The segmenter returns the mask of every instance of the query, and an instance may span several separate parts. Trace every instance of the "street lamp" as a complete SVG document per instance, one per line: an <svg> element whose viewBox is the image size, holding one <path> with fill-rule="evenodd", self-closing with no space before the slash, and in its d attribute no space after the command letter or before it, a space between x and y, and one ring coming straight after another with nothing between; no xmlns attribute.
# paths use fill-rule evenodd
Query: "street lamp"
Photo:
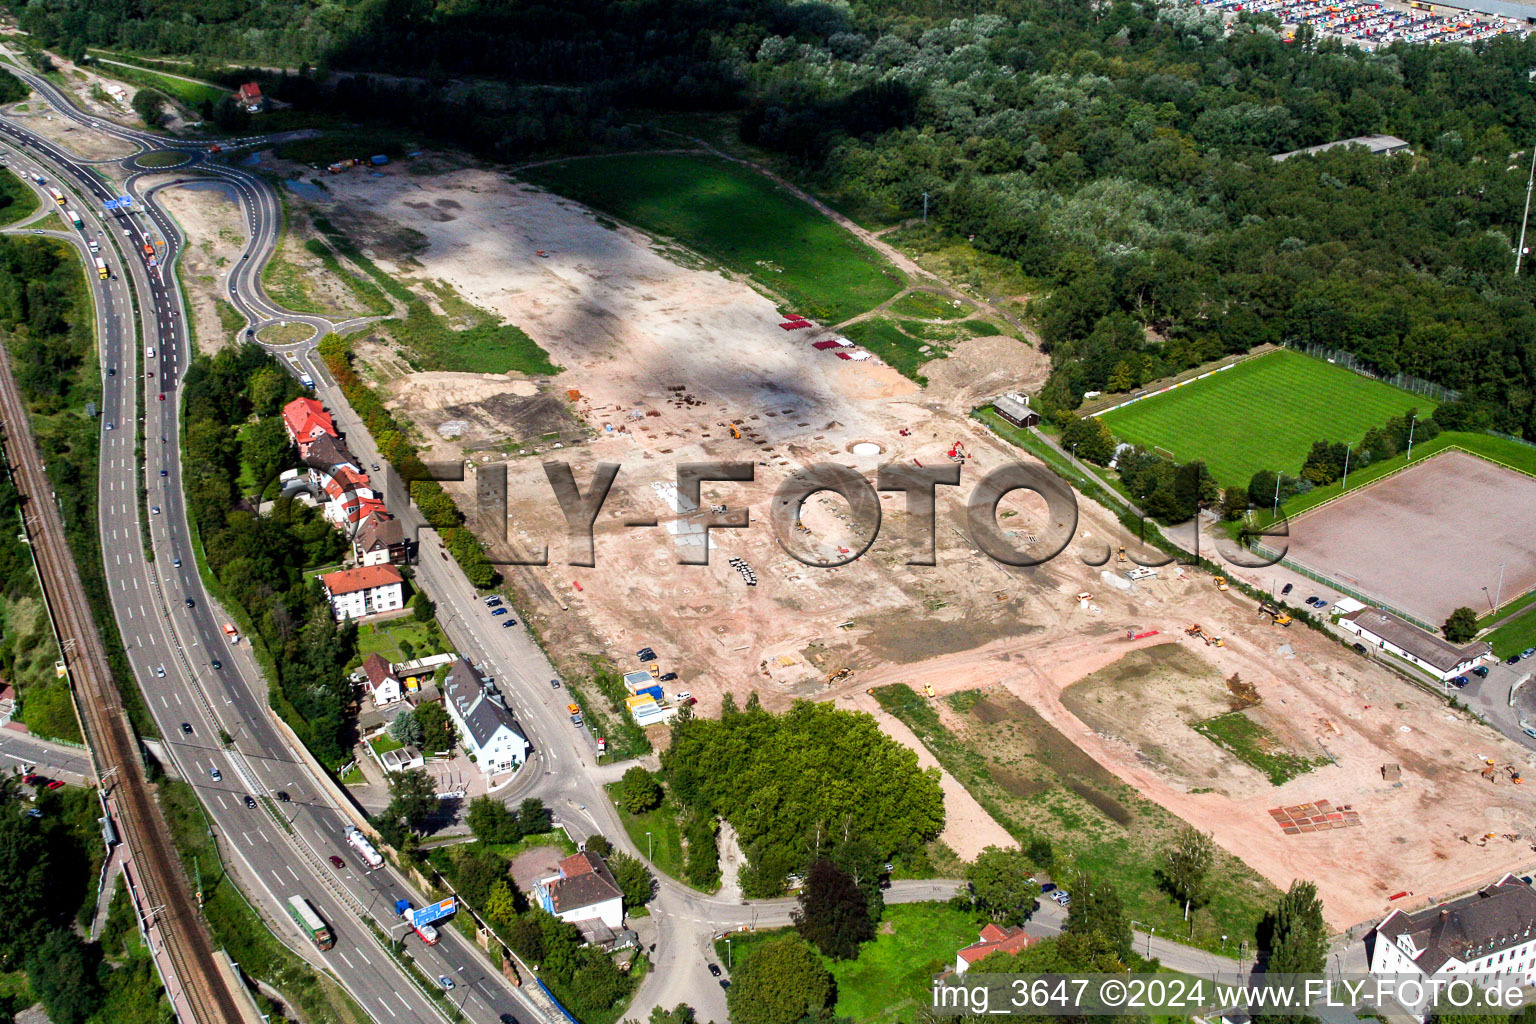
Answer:
<svg viewBox="0 0 1536 1024"><path fill-rule="evenodd" d="M1352 442L1346 443L1346 456L1343 469L1343 477L1341 485L1341 493L1347 489L1347 479Z"/></svg>
<svg viewBox="0 0 1536 1024"><path fill-rule="evenodd" d="M1076 442L1074 442L1071 447L1072 459L1074 463L1076 462L1075 453L1076 448L1079 444Z"/></svg>
<svg viewBox="0 0 1536 1024"><path fill-rule="evenodd" d="M1495 598L1495 611L1501 602L1502 594L1502 584L1504 573L1505 563L1501 562L1499 578Z"/></svg>
<svg viewBox="0 0 1536 1024"><path fill-rule="evenodd" d="M652 841L652 833L649 831L646 832L648 847L647 860L653 860L652 851L653 844Z"/></svg>
<svg viewBox="0 0 1536 1024"><path fill-rule="evenodd" d="M728 935L725 939L727 946L727 950L728 970L732 969L732 956L731 939Z"/></svg>
<svg viewBox="0 0 1536 1024"><path fill-rule="evenodd" d="M1152 926L1148 934L1147 945L1147 958L1151 959L1151 946L1153 937L1155 934L1155 926Z"/></svg>

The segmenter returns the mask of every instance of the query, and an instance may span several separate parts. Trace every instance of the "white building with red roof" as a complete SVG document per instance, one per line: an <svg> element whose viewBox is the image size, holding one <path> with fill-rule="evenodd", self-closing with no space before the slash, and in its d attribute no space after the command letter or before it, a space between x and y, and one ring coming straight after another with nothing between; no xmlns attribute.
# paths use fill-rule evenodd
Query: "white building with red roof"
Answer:
<svg viewBox="0 0 1536 1024"><path fill-rule="evenodd" d="M391 564L359 567L326 574L319 577L331 602L334 616L338 621L398 610L404 607L403 592L403 577L398 568Z"/></svg>

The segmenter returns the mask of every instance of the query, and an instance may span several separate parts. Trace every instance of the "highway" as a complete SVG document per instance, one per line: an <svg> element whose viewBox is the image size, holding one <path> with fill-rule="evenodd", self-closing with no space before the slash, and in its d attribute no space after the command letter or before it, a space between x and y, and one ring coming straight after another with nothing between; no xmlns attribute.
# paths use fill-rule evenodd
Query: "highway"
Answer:
<svg viewBox="0 0 1536 1024"><path fill-rule="evenodd" d="M35 169L67 195L98 241L122 239L124 254L111 260L116 275L97 290L98 310L104 318L101 363L111 371L103 380L99 526L118 628L175 772L193 785L213 825L229 868L284 941L339 977L370 1016L380 1022L432 1020L442 1011L390 957L362 918L399 940L407 928L392 912L397 898L423 902L391 869L365 872L343 842L343 828L352 821L333 802L328 785L315 778L268 717L264 682L243 645L229 645L214 605L201 584L181 494L178 434L179 382L190 358L175 278L151 272L139 254L146 243L156 245L163 270L170 274L180 234L160 209L143 203L128 217L101 213L103 201L116 195L85 163L17 125L0 119L0 140L13 144L11 167ZM456 981L449 996L472 1020L545 1020L451 925L434 948L403 939L424 972ZM231 295L261 323L274 309L261 293L256 268L276 242L280 212L274 196L248 176L222 167L214 172L243 192L251 234L248 259L231 276ZM323 954L305 943L280 906L295 893L305 895L337 933L337 948ZM148 504L153 561L139 556L141 521L133 427L142 400ZM66 115L82 120L47 83L11 68ZM166 140L114 126L110 133L164 149ZM137 344L132 314L134 293L141 304ZM347 867L335 870L326 859L340 856ZM218 741L221 729L234 739L227 749ZM244 805L246 794L261 798L254 810Z"/></svg>

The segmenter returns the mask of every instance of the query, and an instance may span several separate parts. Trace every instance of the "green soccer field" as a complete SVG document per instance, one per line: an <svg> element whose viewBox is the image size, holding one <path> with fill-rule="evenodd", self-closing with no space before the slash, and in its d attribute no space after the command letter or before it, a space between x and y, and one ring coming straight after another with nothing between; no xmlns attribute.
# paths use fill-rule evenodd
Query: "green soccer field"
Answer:
<svg viewBox="0 0 1536 1024"><path fill-rule="evenodd" d="M905 281L898 271L848 232L763 176L715 158L680 155L642 155L569 160L528 169L521 173L530 181L601 211L608 211L650 233L670 237L737 272L752 277L793 304L791 311L832 325L869 310L896 294Z"/></svg>
<svg viewBox="0 0 1536 1024"><path fill-rule="evenodd" d="M1123 440L1149 448L1156 446L1170 451L1179 463L1201 458L1222 486L1245 486L1254 472L1265 469L1298 473L1313 441L1351 442L1360 440L1367 430L1414 408L1424 417L1434 410L1436 402L1360 376L1319 359L1284 350L1236 364L1233 368L1104 415L1104 422Z"/></svg>

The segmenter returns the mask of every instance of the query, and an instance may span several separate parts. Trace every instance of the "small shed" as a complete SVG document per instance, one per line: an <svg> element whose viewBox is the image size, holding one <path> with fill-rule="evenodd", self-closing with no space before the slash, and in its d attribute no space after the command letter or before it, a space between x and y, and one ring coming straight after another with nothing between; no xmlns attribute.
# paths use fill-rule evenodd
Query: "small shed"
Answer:
<svg viewBox="0 0 1536 1024"><path fill-rule="evenodd" d="M993 402L993 408L1002 418L1018 427L1030 427L1040 423L1040 416L1030 405L1028 396L1015 392L1009 392L996 398Z"/></svg>

